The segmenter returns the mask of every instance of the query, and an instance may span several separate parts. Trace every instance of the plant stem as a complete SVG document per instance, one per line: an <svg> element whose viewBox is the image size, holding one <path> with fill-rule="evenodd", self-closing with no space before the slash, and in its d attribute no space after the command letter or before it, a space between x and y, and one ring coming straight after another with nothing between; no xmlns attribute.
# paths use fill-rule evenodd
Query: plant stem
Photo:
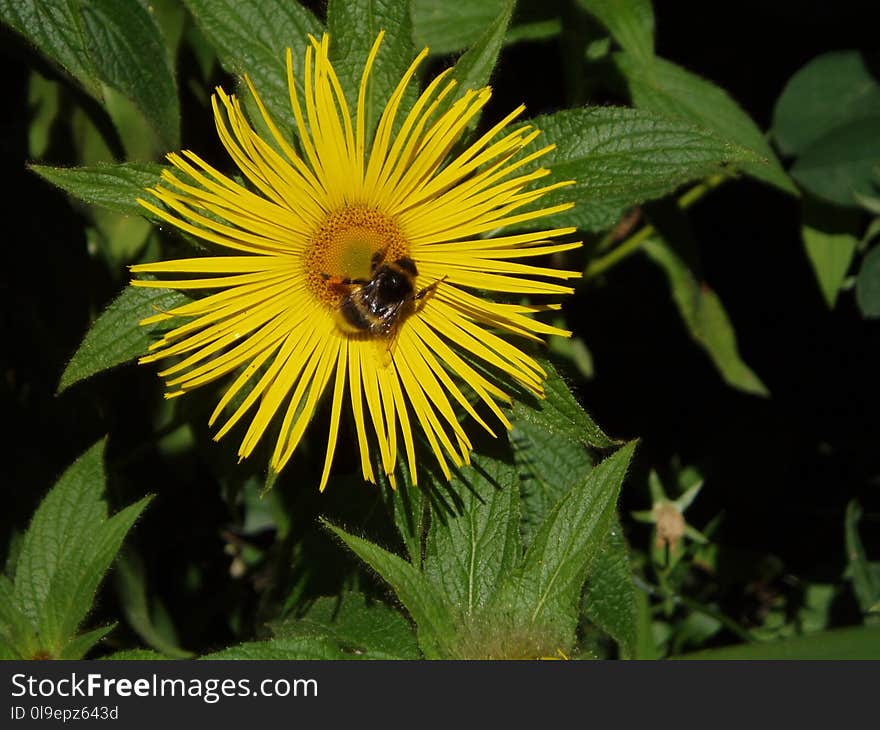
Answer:
<svg viewBox="0 0 880 730"><path fill-rule="evenodd" d="M619 245L604 255L589 262L584 272L584 280L589 279L610 268L639 249L644 243L657 232L652 224L647 224L627 238ZM677 205L681 210L685 210L699 200L710 191L722 184L729 176L722 174L718 174L695 186L678 198Z"/></svg>
<svg viewBox="0 0 880 730"><path fill-rule="evenodd" d="M663 585L657 586L643 579L635 578L635 582L637 586L648 593L665 601L670 600L690 610L707 616L716 620L732 633L746 642L754 642L755 638L748 630L740 626L738 622L719 611L698 601L689 598Z"/></svg>

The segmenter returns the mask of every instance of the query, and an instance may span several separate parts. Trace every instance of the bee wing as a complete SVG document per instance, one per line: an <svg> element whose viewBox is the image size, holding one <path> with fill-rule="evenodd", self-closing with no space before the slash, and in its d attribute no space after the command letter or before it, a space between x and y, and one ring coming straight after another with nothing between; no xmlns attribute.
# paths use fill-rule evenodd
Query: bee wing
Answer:
<svg viewBox="0 0 880 730"><path fill-rule="evenodd" d="M386 312L386 322L389 326L383 333L383 337L375 339L376 354L383 369L391 364L399 336L402 321L399 315L399 311L405 304L405 302L397 303L391 312Z"/></svg>
<svg viewBox="0 0 880 730"><path fill-rule="evenodd" d="M393 327L385 343L384 350L382 354L382 364L384 368L390 365L392 361L399 337L401 327L398 321Z"/></svg>

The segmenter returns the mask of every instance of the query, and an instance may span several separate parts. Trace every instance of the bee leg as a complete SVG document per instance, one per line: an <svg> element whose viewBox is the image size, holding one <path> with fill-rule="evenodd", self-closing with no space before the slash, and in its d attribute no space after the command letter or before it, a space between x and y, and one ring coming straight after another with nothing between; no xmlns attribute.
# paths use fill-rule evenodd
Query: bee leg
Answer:
<svg viewBox="0 0 880 730"><path fill-rule="evenodd" d="M369 282L365 279L344 277L336 275L332 275L322 272L320 275L328 284L331 288L341 290L347 293L349 287L354 284L357 285L362 285Z"/></svg>
<svg viewBox="0 0 880 730"><path fill-rule="evenodd" d="M375 271L384 261L388 251L388 244L385 247L373 253L371 260L371 271Z"/></svg>
<svg viewBox="0 0 880 730"><path fill-rule="evenodd" d="M424 306L424 302L421 301L435 292L439 284L446 280L447 276L445 275L440 279L436 280L436 281L420 290L413 298L413 302L422 302L416 306L420 309Z"/></svg>

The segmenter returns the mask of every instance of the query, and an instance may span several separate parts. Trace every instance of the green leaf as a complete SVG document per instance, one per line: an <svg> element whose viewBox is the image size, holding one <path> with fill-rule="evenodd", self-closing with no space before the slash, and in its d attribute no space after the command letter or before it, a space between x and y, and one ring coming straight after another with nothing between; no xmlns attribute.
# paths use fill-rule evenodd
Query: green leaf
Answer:
<svg viewBox="0 0 880 730"><path fill-rule="evenodd" d="M453 619L449 608L441 596L417 569L399 557L366 540L350 534L325 521L325 525L344 542L346 546L381 576L392 588L417 625L419 645L427 659L450 657L453 632Z"/></svg>
<svg viewBox="0 0 880 730"><path fill-rule="evenodd" d="M458 497L454 514L444 513L438 509L434 509L427 539L424 576L445 598L446 603L457 608L460 620L466 620L478 615L494 596L500 583L518 564L522 550L519 532L519 482L514 466L497 458L474 454L472 466L465 466L455 473L448 488Z"/></svg>
<svg viewBox="0 0 880 730"><path fill-rule="evenodd" d="M128 362L146 353L149 345L158 339L159 333L167 329L168 324L160 323L141 327L140 321L159 312L168 311L191 300L181 293L170 290L128 286L94 322L62 374L58 389L59 393L75 383L105 370Z"/></svg>
<svg viewBox="0 0 880 730"><path fill-rule="evenodd" d="M635 447L635 442L630 442L598 465L556 505L542 524L526 553L521 569L512 575L504 587L498 606L525 620L527 624L546 633L547 640L558 649L568 649L574 644L578 600L585 580L604 544L608 533L615 520L617 498Z"/></svg>
<svg viewBox="0 0 880 730"><path fill-rule="evenodd" d="M654 54L654 15L651 0L578 0L578 4L602 23L622 48L643 62L651 62Z"/></svg>
<svg viewBox="0 0 880 730"><path fill-rule="evenodd" d="M145 643L170 658L188 658L193 655L179 646L172 630L170 636L165 627L156 626L147 593L146 580L141 560L131 551L127 551L119 559L114 574L114 581L122 610L129 624Z"/></svg>
<svg viewBox="0 0 880 730"><path fill-rule="evenodd" d="M608 437L586 412L574 397L567 384L550 361L539 357L539 365L545 370L544 399L518 400L514 402L510 415L513 425L528 423L544 430L549 434L601 449L611 448L620 443Z"/></svg>
<svg viewBox="0 0 880 730"><path fill-rule="evenodd" d="M670 283L673 298L692 337L708 354L725 381L733 387L754 395L767 396L769 392L766 387L742 359L739 353L733 328L718 296L705 284L697 280L681 257L663 240L656 239L645 242L643 249L648 256L664 270Z"/></svg>
<svg viewBox="0 0 880 730"><path fill-rule="evenodd" d="M302 637L275 639L267 641L246 643L200 657L201 660L327 660L340 658L338 648L331 640L324 638Z"/></svg>
<svg viewBox="0 0 880 730"><path fill-rule="evenodd" d="M871 612L873 607L880 599L880 573L869 562L858 532L858 525L863 511L855 501L851 501L847 506L844 529L846 550L848 563L847 568L847 575L850 580L860 608L866 616Z"/></svg>
<svg viewBox="0 0 880 730"><path fill-rule="evenodd" d="M152 13L139 0L81 0L81 26L89 53L103 81L131 101L151 124L164 147L175 149L180 145L180 108L170 55L161 32Z"/></svg>
<svg viewBox="0 0 880 730"><path fill-rule="evenodd" d="M776 103L773 116L772 133L783 153L797 156L826 134L855 120L880 115L880 84L865 64L864 58L858 51L840 51L821 55L804 66L790 79Z"/></svg>
<svg viewBox="0 0 880 730"><path fill-rule="evenodd" d="M98 587L120 549L125 537L153 496L148 496L125 508L112 517L97 525L91 525L92 532L79 549L74 548L72 557L51 584L46 600L49 611L40 625L41 637L56 635L60 637L72 635L91 609Z"/></svg>
<svg viewBox="0 0 880 730"><path fill-rule="evenodd" d="M436 113L441 114L449 109L468 90L480 89L487 85L498 60L505 38L514 8L514 0L508 0L493 20L455 64L451 76L457 83L457 88L441 102ZM482 116L479 112L467 123L467 129L472 130L477 127Z"/></svg>
<svg viewBox="0 0 880 730"><path fill-rule="evenodd" d="M487 84L497 63L514 8L514 0L508 0L500 10L494 19L455 64L452 76L458 83L458 97L465 89L479 89Z"/></svg>
<svg viewBox="0 0 880 730"><path fill-rule="evenodd" d="M77 4L60 0L32 0L28 2L13 0L0 0L0 19L21 34L41 52L64 69L79 82L86 91L97 99L101 100L101 81L84 39Z"/></svg>
<svg viewBox="0 0 880 730"><path fill-rule="evenodd" d="M292 49L295 74L301 85L305 50L308 44L308 33L319 39L324 29L319 20L299 3L288 0L262 0L258 2L241 2L237 0L184 0L200 29L217 51L220 63L228 73L241 76L247 73L279 128L293 128L294 122L288 91L285 56L287 47Z"/></svg>
<svg viewBox="0 0 880 730"><path fill-rule="evenodd" d="M836 128L815 141L803 151L791 169L791 176L812 194L831 203L851 207L857 206L856 194L869 194L874 190L873 182L874 170L880 162L880 114L872 117L865 117Z"/></svg>
<svg viewBox="0 0 880 730"><path fill-rule="evenodd" d="M805 248L825 300L829 308L833 308L840 288L843 283L855 252L858 241L857 233L861 217L857 212L830 206L825 206L805 199L801 232Z"/></svg>
<svg viewBox="0 0 880 730"><path fill-rule="evenodd" d="M880 659L880 627L857 627L820 632L778 641L746 644L696 652L671 658L694 660L839 660Z"/></svg>
<svg viewBox="0 0 880 730"><path fill-rule="evenodd" d="M110 624L79 635L73 638L62 650L58 658L62 660L80 660L99 642L111 631L115 628L116 624Z"/></svg>
<svg viewBox="0 0 880 730"><path fill-rule="evenodd" d="M14 585L10 579L4 575L0 574L0 643L6 646L7 650L5 658L26 659L31 657L36 652L38 645L34 624L21 609L16 601Z"/></svg>
<svg viewBox="0 0 880 730"><path fill-rule="evenodd" d="M272 625L273 632L278 639L305 637L329 639L337 644L340 658L395 659L419 659L420 655L415 635L408 621L397 611L383 604L373 601L358 593L345 593L340 598L326 597L317 599L302 618L283 621Z"/></svg>
<svg viewBox="0 0 880 730"><path fill-rule="evenodd" d="M763 134L753 121L724 90L712 83L670 62L660 59L645 63L627 53L614 54L615 66L625 79L633 104L637 107L657 113L687 120L715 133L722 139L752 151L758 160L742 160L737 166L757 178L795 195L798 191L784 171Z"/></svg>
<svg viewBox="0 0 880 730"><path fill-rule="evenodd" d="M599 554L586 582L584 600L585 615L590 621L608 634L618 643L622 657L629 658L636 656L638 631L638 606L627 547L619 520L616 516L609 529L603 548Z"/></svg>
<svg viewBox="0 0 880 730"><path fill-rule="evenodd" d="M537 530L551 510L576 484L585 479L587 473L592 467L592 461L586 448L578 441L550 430L540 423L514 418L509 436L519 474L521 486L521 508L522 516L520 526L523 540L526 545L531 544Z"/></svg>
<svg viewBox="0 0 880 730"><path fill-rule="evenodd" d="M442 55L454 53L475 44L488 26L492 25L500 15L504 14L510 0L471 0L467 2L449 2L445 0L411 0L411 12L414 42L419 46L428 46L433 54Z"/></svg>
<svg viewBox="0 0 880 730"><path fill-rule="evenodd" d="M637 638L634 659L641 660L653 660L660 659L663 654L654 636L651 606L649 596L644 590L635 590L635 599L637 614Z"/></svg>
<svg viewBox="0 0 880 730"><path fill-rule="evenodd" d="M179 0L151 0L151 7L163 37L169 49L172 59L176 59L186 23L186 12Z"/></svg>
<svg viewBox="0 0 880 730"><path fill-rule="evenodd" d="M399 476L396 489L392 488L388 482L383 470L378 462L374 465L374 469L386 494L386 498L390 505L391 516L405 546L410 562L420 569L422 561L422 541L425 530L427 503L423 489L413 484L406 459L401 454L398 460L398 470ZM379 455L375 454L378 460Z"/></svg>
<svg viewBox="0 0 880 730"><path fill-rule="evenodd" d="M328 31L331 39L330 57L346 95L350 113L354 114L357 107L358 92L364 67L369 51L381 30L385 30L385 36L374 63L365 99L366 127L366 138L371 140L373 131L388 100L414 58L409 7L407 0L385 0L378 2L371 0L330 0L327 12ZM405 102L397 113L401 120L408 107Z"/></svg>
<svg viewBox="0 0 880 730"><path fill-rule="evenodd" d="M165 146L171 148L179 147L179 104L170 56L159 28L146 6L137 0L80 0L74 3L63 0L34 0L24 3L11 0L0 0L0 18L24 36L49 58L64 68L98 101L104 101L103 84L115 89L135 104L154 129Z"/></svg>
<svg viewBox="0 0 880 730"><path fill-rule="evenodd" d="M104 497L103 440L91 448L65 472L37 509L23 542L15 577L13 600L37 630L41 651L57 658L70 642L77 628L89 611L97 589L128 531L150 498L145 498L107 519L107 506ZM73 650L87 648L87 639L79 639Z"/></svg>
<svg viewBox="0 0 880 730"><path fill-rule="evenodd" d="M856 283L856 299L863 316L874 318L880 317L880 245L875 245L863 258L861 266Z"/></svg>
<svg viewBox="0 0 880 730"><path fill-rule="evenodd" d="M662 197L690 181L707 177L716 172L725 164L740 164L757 160L755 153L735 144L723 140L711 132L678 119L671 119L646 110L608 107L564 110L552 115L536 117L531 123L543 132L540 143L555 143L556 148L540 159L540 164L552 170L545 182L573 180L574 184L548 194L541 199L542 207L573 201L575 208L555 215L551 220L554 226L574 225L585 231L601 231L613 226L627 209L651 199ZM524 226L546 227L549 221L543 218Z"/></svg>
<svg viewBox="0 0 880 730"><path fill-rule="evenodd" d="M41 503L34 515L24 538L17 565L15 580L15 601L35 626L45 626L47 614L60 608L47 606L49 595L61 571L69 567L69 561L83 562L85 554L72 555L73 550L79 550L90 541L90 537L96 526L107 518L107 507L102 498L105 487L103 460L104 444L103 439L92 447L67 469Z"/></svg>
<svg viewBox="0 0 880 730"><path fill-rule="evenodd" d="M152 163L126 163L116 165L100 164L93 167L64 168L31 164L30 169L49 182L59 187L69 194L87 203L103 207L116 212L132 216L150 216L147 210L137 203L137 198L150 198L145 188L154 186L158 183L164 166Z"/></svg>
<svg viewBox="0 0 880 730"><path fill-rule="evenodd" d="M31 71L28 86L28 109L30 122L28 128L28 157L33 158L40 158L45 155L52 141L52 132L55 124L58 119L61 106L60 84L46 78L36 71Z"/></svg>
<svg viewBox="0 0 880 730"><path fill-rule="evenodd" d="M144 649L131 649L118 652L99 658L103 660L121 660L129 661L134 660L138 661L151 660L167 660L168 657L158 652Z"/></svg>

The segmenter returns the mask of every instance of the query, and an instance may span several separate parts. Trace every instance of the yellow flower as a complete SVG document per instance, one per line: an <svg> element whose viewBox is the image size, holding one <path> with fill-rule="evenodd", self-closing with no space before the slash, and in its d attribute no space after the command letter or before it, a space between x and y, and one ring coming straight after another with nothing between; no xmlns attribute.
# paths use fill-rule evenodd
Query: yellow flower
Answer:
<svg viewBox="0 0 880 730"><path fill-rule="evenodd" d="M382 112L370 146L365 127L366 86L383 36L381 32L366 61L353 118L328 56L329 38L313 39L305 55L302 99L297 93L291 52L287 53L288 86L299 146L285 137L269 115L249 79L245 79L273 140L263 139L248 123L238 99L218 89L211 102L220 139L248 184L241 184L188 151L167 158L184 176L165 170L162 185L149 190L165 207L140 199L140 204L165 221L231 253L133 266L135 274L173 274L181 278L132 281L137 286L216 291L144 322L186 319L152 346L143 363L174 357L174 364L163 371L171 398L239 370L209 419L212 426L237 395L244 398L215 434L218 440L249 413L250 422L238 452L247 458L276 415L284 414L270 467L278 473L292 456L325 390L332 391L329 434L321 490L327 483L345 399L351 403L364 478L376 481L369 456L368 422L377 436L383 471L393 480L400 435L414 480L416 473L412 418L419 423L447 479L450 464L468 463L471 444L453 407L453 401L492 434L462 389L463 382L507 429L510 425L499 405L510 398L470 363L490 365L540 397L544 373L536 361L496 334L503 331L539 341L539 335L567 333L528 316L559 305L532 306L490 301L472 290L521 294L566 294L572 289L543 279L570 279L580 274L519 263L519 259L565 251L581 244L549 241L574 232L573 227L485 238L489 233L570 208L568 204L539 209L530 204L564 183L534 188L547 169L526 170L553 145L521 154L540 132L524 125L505 131L524 108L518 108L458 152L452 153L492 94L489 88L466 92L450 105L455 83L446 71L432 80L405 118L397 119L402 97L428 49L413 61Z"/></svg>

